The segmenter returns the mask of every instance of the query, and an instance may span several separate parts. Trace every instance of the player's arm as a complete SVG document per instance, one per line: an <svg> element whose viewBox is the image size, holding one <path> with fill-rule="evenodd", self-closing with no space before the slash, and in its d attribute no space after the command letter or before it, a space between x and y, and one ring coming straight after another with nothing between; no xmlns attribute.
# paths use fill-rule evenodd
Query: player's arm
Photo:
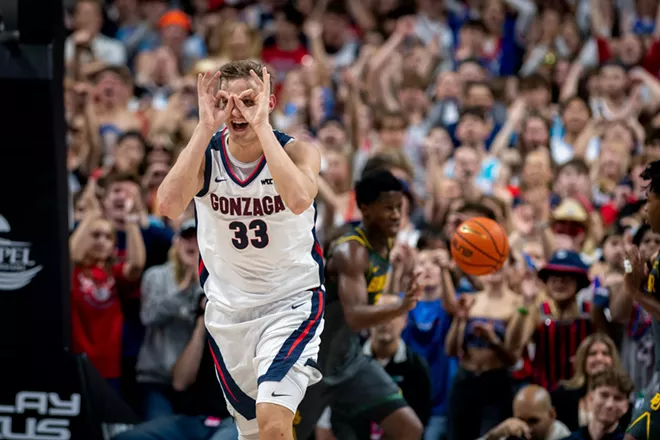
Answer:
<svg viewBox="0 0 660 440"><path fill-rule="evenodd" d="M635 299L647 312L651 314L654 319L660 320L660 302L649 294L640 290L635 297Z"/></svg>
<svg viewBox="0 0 660 440"><path fill-rule="evenodd" d="M254 130L261 144L276 189L286 206L294 213L298 215L305 211L313 203L318 191L318 177L320 170L320 153L312 146L307 143L299 141L291 141L283 148L269 121L269 115L273 105L270 75L267 68L263 66L261 79L254 70L250 72L251 78L257 85L258 91L246 90L237 97L233 94L232 101ZM253 105L247 104L243 101L244 97L251 98L247 101L254 101Z"/></svg>
<svg viewBox="0 0 660 440"><path fill-rule="evenodd" d="M367 249L355 242L350 241L337 246L333 258L337 268L338 286L338 293L343 309L346 322L353 331L361 331L388 321L409 311L406 302L370 305L368 301L367 283L365 274L369 267L369 259Z"/></svg>
<svg viewBox="0 0 660 440"><path fill-rule="evenodd" d="M214 132L213 130L199 123L186 147L182 150L175 163L157 190L157 212L172 219L179 217L196 194L201 191L204 185L204 173L206 161L205 152Z"/></svg>
<svg viewBox="0 0 660 440"><path fill-rule="evenodd" d="M188 144L179 155L176 162L159 187L157 193L157 211L161 214L173 219L180 216L193 198L197 194L204 188L206 162L210 159L206 158L206 150L214 134L226 119L226 115L231 113L233 106L233 102L224 91L220 91L214 94L214 88L220 77L219 72L212 76L210 74L198 75L198 89L199 121ZM221 109L219 105L222 98L224 104Z"/></svg>
<svg viewBox="0 0 660 440"><path fill-rule="evenodd" d="M617 323L624 324L628 322L631 316L633 309L633 299L630 295L626 295L625 292L617 289L612 289L609 293L609 307L612 321Z"/></svg>
<svg viewBox="0 0 660 440"><path fill-rule="evenodd" d="M626 247L626 264L630 266L624 275L625 291L627 294L656 319L660 319L660 302L652 295L656 292L655 287L655 271L648 275L646 265L641 258L639 250L636 246L631 246ZM650 285L648 293L642 286L644 281L649 277L654 277L653 282L646 282Z"/></svg>
<svg viewBox="0 0 660 440"><path fill-rule="evenodd" d="M315 147L308 143L296 140L291 141L283 149L270 124L263 124L255 127L256 132L263 149L266 160L276 189L287 207L295 214L301 214L312 204L318 192L318 179L321 163L320 153Z"/></svg>

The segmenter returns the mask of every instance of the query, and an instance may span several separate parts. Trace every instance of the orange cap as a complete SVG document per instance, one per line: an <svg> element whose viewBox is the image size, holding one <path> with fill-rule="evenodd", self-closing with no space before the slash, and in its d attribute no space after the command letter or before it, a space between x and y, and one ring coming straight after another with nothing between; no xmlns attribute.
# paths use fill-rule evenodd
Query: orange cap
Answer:
<svg viewBox="0 0 660 440"><path fill-rule="evenodd" d="M180 26L190 32L191 26L191 22L189 18L185 13L180 10L170 10L161 16L158 23L160 29L169 26Z"/></svg>

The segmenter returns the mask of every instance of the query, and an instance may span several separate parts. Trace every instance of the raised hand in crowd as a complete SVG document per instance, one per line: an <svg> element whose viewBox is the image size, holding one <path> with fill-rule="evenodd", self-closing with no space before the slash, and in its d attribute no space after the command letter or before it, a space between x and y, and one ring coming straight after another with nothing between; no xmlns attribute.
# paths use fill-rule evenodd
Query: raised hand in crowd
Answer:
<svg viewBox="0 0 660 440"><path fill-rule="evenodd" d="M467 319L470 310L475 303L475 298L471 295L462 294L458 297L457 302L457 306L455 316L460 319Z"/></svg>
<svg viewBox="0 0 660 440"><path fill-rule="evenodd" d="M392 273L388 280L389 286L388 291L396 293L401 291L411 282L414 277L413 271L415 264L415 255L414 250L407 245L402 243L397 243L390 253L390 262L392 266Z"/></svg>
<svg viewBox="0 0 660 440"><path fill-rule="evenodd" d="M433 259L436 264L442 269L452 270L456 268L456 263L451 257L449 251L446 249L437 249L433 251Z"/></svg>
<svg viewBox="0 0 660 440"><path fill-rule="evenodd" d="M529 307L535 305L539 296L539 292L541 291L541 285L535 273L534 272L526 271L520 284L520 292L523 298L523 302L526 307Z"/></svg>
<svg viewBox="0 0 660 440"><path fill-rule="evenodd" d="M86 48L90 45L93 37L92 33L84 29L82 29L77 31L72 35L72 39L76 47Z"/></svg>
<svg viewBox="0 0 660 440"><path fill-rule="evenodd" d="M125 216L124 218L125 222L130 223L135 222L142 228L146 228L149 222L148 213L143 200L142 189L136 182L125 182L124 184L127 192L125 206Z"/></svg>
<svg viewBox="0 0 660 440"><path fill-rule="evenodd" d="M103 210L100 202L97 195L98 189L98 184L96 179L89 179L87 184L81 195L79 202L80 207L85 214L86 215L99 216L103 216Z"/></svg>
<svg viewBox="0 0 660 440"><path fill-rule="evenodd" d="M404 292L402 300L402 307L408 310L411 310L415 308L418 302L422 297L423 286L419 282L420 274L413 274L410 279L407 287Z"/></svg>
<svg viewBox="0 0 660 440"><path fill-rule="evenodd" d="M306 35L312 40L320 38L322 36L323 28L322 24L320 21L313 19L308 19L305 23L303 29Z"/></svg>

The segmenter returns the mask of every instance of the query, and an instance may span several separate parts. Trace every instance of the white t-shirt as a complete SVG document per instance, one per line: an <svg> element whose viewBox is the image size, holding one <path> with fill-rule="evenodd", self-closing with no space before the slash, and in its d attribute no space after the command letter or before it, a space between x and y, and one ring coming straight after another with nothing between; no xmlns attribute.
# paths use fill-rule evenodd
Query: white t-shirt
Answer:
<svg viewBox="0 0 660 440"><path fill-rule="evenodd" d="M96 59L112 65L126 65L126 53L124 45L119 41L108 37L104 35L99 35L91 41L91 50ZM68 61L74 57L75 48L72 36L69 36L65 42L65 59Z"/></svg>

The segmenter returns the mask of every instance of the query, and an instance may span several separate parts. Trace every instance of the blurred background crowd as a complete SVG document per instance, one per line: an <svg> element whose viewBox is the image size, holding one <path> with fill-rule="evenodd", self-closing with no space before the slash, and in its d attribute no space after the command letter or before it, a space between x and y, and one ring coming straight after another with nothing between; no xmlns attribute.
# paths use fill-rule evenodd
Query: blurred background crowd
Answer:
<svg viewBox="0 0 660 440"><path fill-rule="evenodd" d="M123 439L236 439L205 343L203 294L198 283L198 254L192 206L175 222L153 212L156 190L197 124L196 75L233 60L259 59L268 64L276 81L277 106L271 117L273 127L316 145L322 153L317 232L325 245L345 224L361 220L352 185L366 164L387 168L406 183L404 218L391 257L390 292L398 292L414 271L421 273L425 297L407 317L371 330L363 350L382 362L426 427L425 440L522 437L545 440L567 437L601 439L623 432L635 402L654 384L655 357L650 315L623 294L623 243L636 243L647 262L660 250L660 237L643 224L645 182L638 176L648 162L660 158L660 9L658 0L76 0L67 5L65 105L66 109L71 228L73 348L84 354L145 423L119 436ZM510 231L511 259L500 273L476 279L463 273L450 261L448 239L461 221L478 215L493 218ZM318 422L316 439L333 439L331 407ZM381 438L374 424L365 429L365 440Z"/></svg>

